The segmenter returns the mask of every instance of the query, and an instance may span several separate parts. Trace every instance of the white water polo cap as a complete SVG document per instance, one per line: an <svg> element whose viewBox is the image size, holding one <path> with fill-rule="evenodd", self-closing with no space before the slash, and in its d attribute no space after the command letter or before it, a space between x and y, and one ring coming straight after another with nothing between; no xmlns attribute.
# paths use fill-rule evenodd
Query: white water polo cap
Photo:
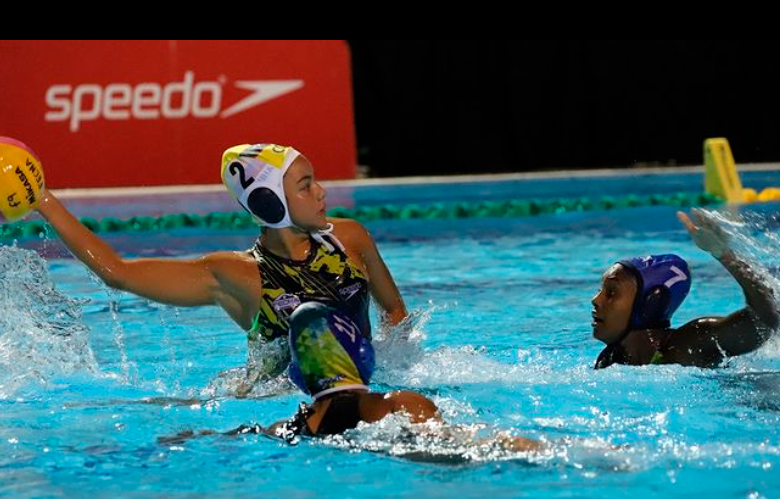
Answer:
<svg viewBox="0 0 780 499"><path fill-rule="evenodd" d="M273 144L243 144L226 149L222 157L221 178L231 195L254 217L257 222L266 227L279 229L293 226L284 192L283 181L284 175L300 153L295 148Z"/></svg>

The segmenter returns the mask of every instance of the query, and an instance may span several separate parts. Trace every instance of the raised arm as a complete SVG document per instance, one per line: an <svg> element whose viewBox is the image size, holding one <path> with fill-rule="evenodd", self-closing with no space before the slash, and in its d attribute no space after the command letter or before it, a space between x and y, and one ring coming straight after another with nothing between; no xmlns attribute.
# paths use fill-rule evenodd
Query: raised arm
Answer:
<svg viewBox="0 0 780 499"><path fill-rule="evenodd" d="M240 253L230 252L220 252L189 260L175 259L124 259L103 240L79 222L61 203L53 194L46 191L37 209L56 231L68 249L103 281L110 287L129 292L162 303L181 306L220 305L243 327L251 327L252 295L260 291L260 282L257 269L253 261Z"/></svg>
<svg viewBox="0 0 780 499"><path fill-rule="evenodd" d="M693 220L680 211L677 216L690 233L692 238L699 248L709 253L723 265L742 288L746 303L745 307L725 317L710 317L698 319L680 328L675 335L677 339L673 343L677 350L690 350L698 353L716 363L724 356L732 356L747 353L760 347L770 336L780 323L780 316L777 311L774 290L765 277L732 250L729 236L712 215L705 211L692 209Z"/></svg>

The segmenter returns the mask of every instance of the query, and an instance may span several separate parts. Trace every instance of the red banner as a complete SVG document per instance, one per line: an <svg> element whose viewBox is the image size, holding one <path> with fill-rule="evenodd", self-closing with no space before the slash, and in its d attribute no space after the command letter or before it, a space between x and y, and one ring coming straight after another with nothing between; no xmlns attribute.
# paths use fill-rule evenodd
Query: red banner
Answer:
<svg viewBox="0 0 780 499"><path fill-rule="evenodd" d="M295 146L313 162L319 179L354 179L356 154L349 51L344 41L0 41L0 134L26 142L41 158L49 188L167 185L220 183L220 160L223 150L235 144L269 142Z"/></svg>

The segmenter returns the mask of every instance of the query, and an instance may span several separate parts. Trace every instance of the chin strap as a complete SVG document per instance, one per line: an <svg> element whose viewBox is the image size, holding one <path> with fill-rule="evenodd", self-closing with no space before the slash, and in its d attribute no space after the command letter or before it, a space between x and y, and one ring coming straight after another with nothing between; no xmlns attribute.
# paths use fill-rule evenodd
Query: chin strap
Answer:
<svg viewBox="0 0 780 499"><path fill-rule="evenodd" d="M328 239L330 239L342 252L346 251L343 245L336 236L332 233L334 228L332 223L328 223L326 228L311 233L312 238L317 241L321 244L326 247L329 252L334 252L335 248ZM327 240L324 236L328 236Z"/></svg>

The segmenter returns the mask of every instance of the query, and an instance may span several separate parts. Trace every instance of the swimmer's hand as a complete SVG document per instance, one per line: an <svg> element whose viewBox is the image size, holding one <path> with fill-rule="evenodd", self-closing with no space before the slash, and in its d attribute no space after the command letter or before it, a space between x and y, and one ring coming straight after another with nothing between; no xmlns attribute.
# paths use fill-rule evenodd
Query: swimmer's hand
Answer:
<svg viewBox="0 0 780 499"><path fill-rule="evenodd" d="M686 228L690 234L694 242L699 248L712 254L715 258L719 259L731 250L731 242L730 237L726 231L721 227L710 213L703 210L694 208L690 211L695 220L695 224L684 212L677 212L677 217Z"/></svg>
<svg viewBox="0 0 780 499"><path fill-rule="evenodd" d="M166 445L175 445L180 444L192 439L205 436L215 435L217 433L213 430L201 430L197 433L192 430L185 430L175 435L171 436L158 437L158 443Z"/></svg>

